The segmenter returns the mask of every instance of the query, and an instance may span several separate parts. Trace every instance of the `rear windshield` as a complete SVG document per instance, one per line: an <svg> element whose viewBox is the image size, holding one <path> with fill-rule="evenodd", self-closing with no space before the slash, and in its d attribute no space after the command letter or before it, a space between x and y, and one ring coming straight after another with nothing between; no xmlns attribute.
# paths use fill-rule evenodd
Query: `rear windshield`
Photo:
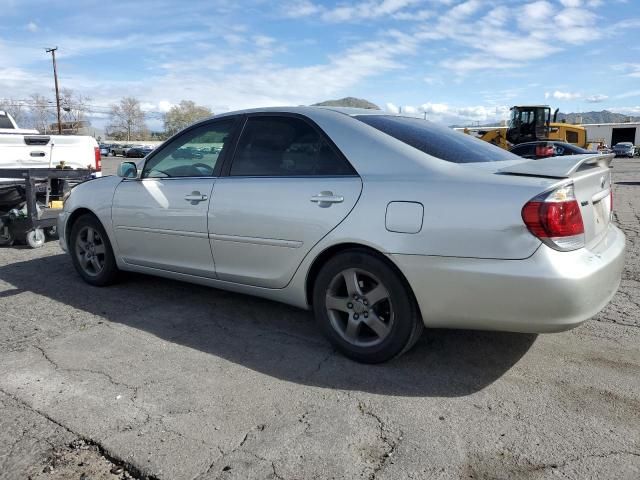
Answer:
<svg viewBox="0 0 640 480"><path fill-rule="evenodd" d="M455 163L473 163L512 160L521 160L523 159L498 147L464 133L447 128L422 119L415 118L380 115L359 115L355 118L425 153L443 160Z"/></svg>

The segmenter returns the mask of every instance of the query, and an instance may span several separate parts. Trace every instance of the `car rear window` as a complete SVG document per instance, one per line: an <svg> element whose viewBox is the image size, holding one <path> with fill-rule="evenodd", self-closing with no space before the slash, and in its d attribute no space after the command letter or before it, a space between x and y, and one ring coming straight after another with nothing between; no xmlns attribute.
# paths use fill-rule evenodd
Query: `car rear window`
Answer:
<svg viewBox="0 0 640 480"><path fill-rule="evenodd" d="M447 128L422 119L387 115L357 115L355 118L370 126L427 154L449 162L458 163L471 163L514 160L521 160L521 158L498 147L473 137L470 135Z"/></svg>

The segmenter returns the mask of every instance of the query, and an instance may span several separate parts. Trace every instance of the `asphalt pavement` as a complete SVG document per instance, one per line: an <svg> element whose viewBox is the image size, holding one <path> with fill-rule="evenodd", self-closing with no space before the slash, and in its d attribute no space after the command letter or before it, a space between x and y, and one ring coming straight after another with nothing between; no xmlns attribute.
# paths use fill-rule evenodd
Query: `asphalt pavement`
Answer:
<svg viewBox="0 0 640 480"><path fill-rule="evenodd" d="M541 336L490 332L428 330L413 350L399 359L379 366L360 365L338 355L321 336L308 312L260 299L152 277L128 274L118 286L97 289L82 282L55 241L35 251L24 247L0 248L0 479L104 478L203 479L391 479L422 478L445 479L640 478L640 159L615 160L615 220L627 233L628 253L621 288L610 305L596 317L573 331ZM104 160L105 172L114 171L121 158Z"/></svg>

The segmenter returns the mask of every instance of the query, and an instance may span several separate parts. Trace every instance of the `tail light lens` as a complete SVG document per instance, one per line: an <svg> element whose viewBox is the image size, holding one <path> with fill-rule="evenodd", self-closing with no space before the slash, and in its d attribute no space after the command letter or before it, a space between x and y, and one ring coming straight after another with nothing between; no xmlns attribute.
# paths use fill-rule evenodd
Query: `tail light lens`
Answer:
<svg viewBox="0 0 640 480"><path fill-rule="evenodd" d="M575 197L573 185L569 184L534 198L525 205L522 210L522 218L530 232L552 248L563 251L568 251L582 248L585 243L583 220L579 205Z"/></svg>
<svg viewBox="0 0 640 480"><path fill-rule="evenodd" d="M100 148L98 147L94 147L95 168L96 172L100 172L101 170L101 157Z"/></svg>
<svg viewBox="0 0 640 480"><path fill-rule="evenodd" d="M536 148L536 157L550 157L554 155L554 147L551 145L537 145Z"/></svg>

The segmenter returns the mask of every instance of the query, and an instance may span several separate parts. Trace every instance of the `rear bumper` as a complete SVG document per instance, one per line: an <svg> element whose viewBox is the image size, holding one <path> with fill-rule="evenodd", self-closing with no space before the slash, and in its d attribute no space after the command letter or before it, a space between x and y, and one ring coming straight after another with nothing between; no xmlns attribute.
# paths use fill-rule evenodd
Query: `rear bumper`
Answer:
<svg viewBox="0 0 640 480"><path fill-rule="evenodd" d="M543 245L527 260L502 260L396 255L389 256L404 273L414 290L426 327L480 329L535 333L555 332L573 328L595 315L610 301L618 288L624 263L625 237L621 230L611 224L606 237L592 250L583 249L571 252L559 252Z"/></svg>

